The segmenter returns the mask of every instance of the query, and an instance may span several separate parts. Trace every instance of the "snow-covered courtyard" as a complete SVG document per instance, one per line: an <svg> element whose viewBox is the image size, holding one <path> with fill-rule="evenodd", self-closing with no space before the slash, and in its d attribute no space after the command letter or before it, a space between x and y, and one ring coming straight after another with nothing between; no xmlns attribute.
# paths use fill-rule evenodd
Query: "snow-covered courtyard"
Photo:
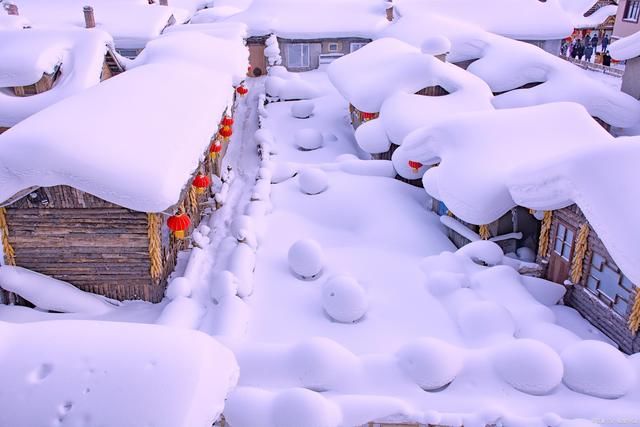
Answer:
<svg viewBox="0 0 640 427"><path fill-rule="evenodd" d="M585 70L559 57L560 40L575 34L594 34L623 7L589 0L495 0L483 5L473 0L215 0L93 0L56 0L56 6L40 0L0 1L0 366L0 427L399 427L587 427L640 425L640 228L635 219L640 193L634 184L640 153L640 103L633 78L640 47L638 34L612 42L612 56L627 63L624 77L607 68Z"/></svg>

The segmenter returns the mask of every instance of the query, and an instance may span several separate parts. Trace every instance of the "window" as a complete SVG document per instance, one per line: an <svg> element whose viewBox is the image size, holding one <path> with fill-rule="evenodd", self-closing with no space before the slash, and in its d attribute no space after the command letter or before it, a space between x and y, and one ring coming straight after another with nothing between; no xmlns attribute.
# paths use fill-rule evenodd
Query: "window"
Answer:
<svg viewBox="0 0 640 427"><path fill-rule="evenodd" d="M122 56L127 58L132 59L136 58L138 54L139 53L137 49L132 49L126 48L128 49L116 49L116 52Z"/></svg>
<svg viewBox="0 0 640 427"><path fill-rule="evenodd" d="M638 22L640 14L640 0L631 0L627 2L627 3L623 17L623 20L628 21Z"/></svg>
<svg viewBox="0 0 640 427"><path fill-rule="evenodd" d="M329 43L328 46L328 51L331 52L337 52L339 50L339 46L338 43Z"/></svg>
<svg viewBox="0 0 640 427"><path fill-rule="evenodd" d="M292 68L300 68L309 67L309 44L303 44L299 43L297 44L289 44L287 50L288 66Z"/></svg>
<svg viewBox="0 0 640 427"><path fill-rule="evenodd" d="M609 306L620 315L625 316L627 311L633 286L629 279L621 273L619 269L608 264L606 259L595 252L592 257L589 273L586 284L588 289L602 301Z"/></svg>
<svg viewBox="0 0 640 427"><path fill-rule="evenodd" d="M363 42L352 42L350 45L350 52L354 52L363 47L367 44Z"/></svg>
<svg viewBox="0 0 640 427"><path fill-rule="evenodd" d="M573 244L574 236L574 232L561 223L559 223L556 235L554 247L554 252L559 255L566 260L569 260L571 255L571 251Z"/></svg>

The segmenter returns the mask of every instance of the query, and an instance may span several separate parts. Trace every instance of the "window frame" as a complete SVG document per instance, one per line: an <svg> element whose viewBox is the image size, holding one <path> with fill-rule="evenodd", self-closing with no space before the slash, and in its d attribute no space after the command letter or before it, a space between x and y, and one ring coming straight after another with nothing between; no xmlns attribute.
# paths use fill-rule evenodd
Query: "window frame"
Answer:
<svg viewBox="0 0 640 427"><path fill-rule="evenodd" d="M612 311L626 319L629 308L633 303L632 299L634 286L631 282L616 265L610 262L606 257L599 253L595 252L591 256L589 267L585 282L585 289L588 291L604 304L608 306ZM615 285L615 296L610 294L601 289L602 278L605 277L605 268L618 275L618 279ZM615 308L621 301L624 302L625 309L623 314ZM594 275L594 271L601 273Z"/></svg>
<svg viewBox="0 0 640 427"><path fill-rule="evenodd" d="M310 43L291 43L287 45L287 63L289 67L294 68L306 68L310 67ZM300 47L300 54L299 58L300 62L295 64L292 63L292 49ZM304 55L306 50L306 56Z"/></svg>
<svg viewBox="0 0 640 427"><path fill-rule="evenodd" d="M329 42L327 46L327 49L329 53L336 53L340 51L340 47L338 43L336 42ZM335 49L332 49L332 47L335 47Z"/></svg>
<svg viewBox="0 0 640 427"><path fill-rule="evenodd" d="M350 53L352 53L358 50L367 45L367 42L351 42L350 45Z"/></svg>
<svg viewBox="0 0 640 427"><path fill-rule="evenodd" d="M629 0L626 4L622 19L623 21L627 22L638 23L640 18L640 0Z"/></svg>
<svg viewBox="0 0 640 427"><path fill-rule="evenodd" d="M553 244L553 252L558 256L567 261L571 261L574 242L575 242L575 231L564 224L560 222L557 227ZM566 257L564 254L566 249L568 249L568 253ZM567 239L569 233L571 238L569 242ZM558 243L560 243L560 252L558 252ZM563 231L561 236L561 230Z"/></svg>

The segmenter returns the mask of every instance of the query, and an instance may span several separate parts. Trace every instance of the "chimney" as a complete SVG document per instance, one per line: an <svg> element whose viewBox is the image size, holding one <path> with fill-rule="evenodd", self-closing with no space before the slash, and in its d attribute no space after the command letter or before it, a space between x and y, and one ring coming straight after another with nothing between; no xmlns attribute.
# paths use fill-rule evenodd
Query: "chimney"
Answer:
<svg viewBox="0 0 640 427"><path fill-rule="evenodd" d="M392 22L394 18L394 7L392 1L388 1L386 6L386 17L388 21Z"/></svg>
<svg viewBox="0 0 640 427"><path fill-rule="evenodd" d="M168 0L159 0L159 5L162 6L168 6Z"/></svg>
<svg viewBox="0 0 640 427"><path fill-rule="evenodd" d="M6 10L9 16L10 15L17 16L19 15L18 6L14 4L10 3L9 3L5 5Z"/></svg>
<svg viewBox="0 0 640 427"><path fill-rule="evenodd" d="M94 11L93 7L89 6L84 6L83 8L85 23L85 27L88 28L95 28L96 25Z"/></svg>

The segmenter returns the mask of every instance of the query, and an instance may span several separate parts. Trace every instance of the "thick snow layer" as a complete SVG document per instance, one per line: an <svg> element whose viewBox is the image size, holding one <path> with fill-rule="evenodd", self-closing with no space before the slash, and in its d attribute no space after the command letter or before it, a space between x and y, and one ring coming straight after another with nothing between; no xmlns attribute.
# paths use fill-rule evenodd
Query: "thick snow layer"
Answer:
<svg viewBox="0 0 640 427"><path fill-rule="evenodd" d="M210 36L185 33L156 39L143 59L148 61L116 77L91 88L78 95L64 100L24 121L4 134L0 148L0 200L5 200L22 190L35 186L69 185L121 206L144 212L162 212L176 203L217 129L217 122L231 102L233 92L231 71L221 72L221 66L199 61L204 55L175 52L176 44L182 37L200 39L205 49ZM83 120L69 126L68 117L82 116ZM40 153L36 158L25 153ZM215 56L214 51L207 51L207 55ZM175 54L179 60L170 61ZM166 55L161 53L166 45ZM196 46L185 50L200 49Z"/></svg>
<svg viewBox="0 0 640 427"><path fill-rule="evenodd" d="M464 354L462 350L443 341L431 338L421 338L406 344L400 348L397 354L398 364L406 375L421 388L427 391L434 391L449 385L458 375L464 366Z"/></svg>
<svg viewBox="0 0 640 427"><path fill-rule="evenodd" d="M304 168L298 174L298 181L301 191L306 194L311 195L319 194L328 188L328 176L322 169L314 168Z"/></svg>
<svg viewBox="0 0 640 427"><path fill-rule="evenodd" d="M84 292L70 284L38 273L27 270L21 267L3 266L0 270L0 288L18 295L41 309L65 313L83 313L100 315L108 312L115 307L102 298L93 294Z"/></svg>
<svg viewBox="0 0 640 427"><path fill-rule="evenodd" d="M30 21L23 16L7 15L3 13L0 13L0 30L9 30L22 29L26 28L30 26Z"/></svg>
<svg viewBox="0 0 640 427"><path fill-rule="evenodd" d="M232 353L213 339L202 333L150 325L110 322L82 321L50 321L25 324L11 324L0 321L0 340L5 351L0 352L0 362L5 368L0 371L0 400L4 409L0 414L0 424L8 426L91 425L127 426L134 425L151 425L162 427L187 427L211 425L221 414L227 394L238 380L238 366Z"/></svg>
<svg viewBox="0 0 640 427"><path fill-rule="evenodd" d="M275 33L278 37L294 39L312 39L336 37L360 37L371 38L375 33L388 24L385 15L385 2L375 0L325 0L321 1L309 0L298 0L294 2L287 0L253 0L246 8L236 8L237 13L232 13L228 5L221 5L221 11L217 11L218 1L212 9L202 11L194 16L194 22L238 22L247 23L249 30L249 35L257 36Z"/></svg>
<svg viewBox="0 0 640 427"><path fill-rule="evenodd" d="M60 76L51 90L37 95L25 97L15 97L11 89L0 90L0 127L10 127L39 111L60 100L80 92L100 82L104 58L108 48L113 45L113 40L106 32L98 30L45 30L32 29L28 30L12 30L0 31L0 88L10 88L34 84L42 78L44 73L52 74L60 66Z"/></svg>
<svg viewBox="0 0 640 427"><path fill-rule="evenodd" d="M562 351L561 356L565 367L565 371L563 380L566 386L577 392L607 399L615 399L623 396L633 389L637 388L639 379L637 373L628 359L613 347L599 341L582 341L570 345Z"/></svg>
<svg viewBox="0 0 640 427"><path fill-rule="evenodd" d="M314 150L322 147L323 142L323 138L322 134L319 130L311 128L304 128L306 129L301 129L295 132L294 136L297 146L302 149L307 150Z"/></svg>
<svg viewBox="0 0 640 427"><path fill-rule="evenodd" d="M612 57L618 60L625 60L634 58L640 56L640 32L636 32L636 33L618 40L613 43L609 46L609 50Z"/></svg>
<svg viewBox="0 0 640 427"><path fill-rule="evenodd" d="M380 34L380 37L394 37L407 42L419 48L426 39L443 36L451 41L451 53L446 57L449 62L473 61L468 67L468 71L484 80L495 93L507 92L495 97L492 101L495 108L512 108L535 105L543 103L568 101L582 103L591 114L616 127L628 128L638 124L640 117L640 102L601 81L591 78L580 68L533 45L503 37L486 31L465 21L461 21L435 14L414 14L403 17ZM531 88L516 90L529 83L543 83ZM550 4L540 2L530 0L540 4Z"/></svg>
<svg viewBox="0 0 640 427"><path fill-rule="evenodd" d="M536 0L492 0L490 6L474 0L431 0L427 2L419 0L398 0L393 2L400 16L421 15L425 14L440 15L475 24L488 31L519 40L553 40L565 38L571 35L574 28L585 22L584 13L588 11L595 2L594 0L551 0L543 2ZM600 18L596 25L605 20L610 15L603 15L601 11L593 20ZM611 12L610 7L606 12Z"/></svg>
<svg viewBox="0 0 640 427"><path fill-rule="evenodd" d="M640 249L638 245L640 230L633 217L635 209L628 204L637 199L628 193L612 193L609 189L627 185L635 174L635 164L640 157L637 140L630 138L614 138L601 128L578 104L558 103L527 108L468 114L465 118L458 117L425 127L411 134L394 154L394 163L400 172L409 159L426 164L440 164L425 173L423 180L428 193L445 203L452 212L465 221L477 224L491 223L515 205L519 205L538 210L553 210L577 203L620 267L633 282L640 282ZM614 207L621 217L616 221L610 221L610 210ZM568 121L577 125L570 127L564 126ZM603 171L594 174L593 170Z"/></svg>
<svg viewBox="0 0 640 427"><path fill-rule="evenodd" d="M94 9L96 28L103 30L112 35L118 48L143 48L147 42L160 35L165 27L169 25L172 16L179 22L185 22L189 17L188 10L172 7L149 6L147 0L93 0L89 3ZM19 9L21 15L26 17L34 28L71 27L84 28L83 6L88 5L87 1L81 0L59 0L53 7L50 0L13 0Z"/></svg>

